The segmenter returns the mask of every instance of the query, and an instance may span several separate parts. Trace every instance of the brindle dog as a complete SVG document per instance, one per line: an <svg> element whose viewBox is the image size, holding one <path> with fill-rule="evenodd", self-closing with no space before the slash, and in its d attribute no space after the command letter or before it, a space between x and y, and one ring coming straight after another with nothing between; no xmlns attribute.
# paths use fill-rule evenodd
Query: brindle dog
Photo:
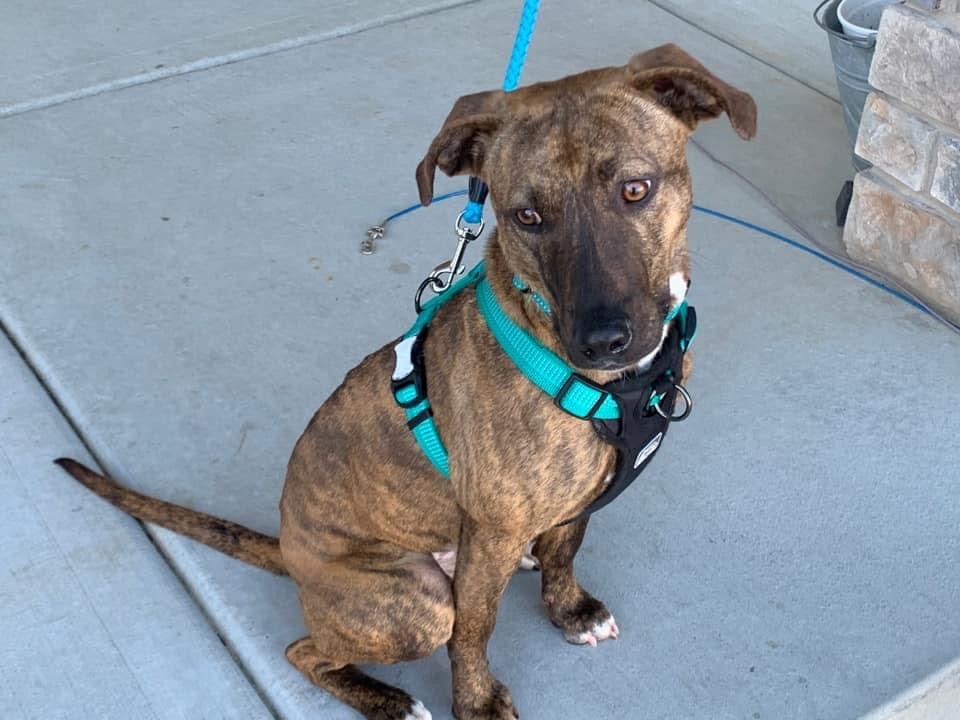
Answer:
<svg viewBox="0 0 960 720"><path fill-rule="evenodd" d="M388 663L423 658L446 643L452 668L454 714L461 720L517 718L508 689L490 671L485 651L503 590L530 542L542 569L542 594L549 617L572 642L594 644L619 633L610 611L576 582L572 562L586 531L587 519L560 526L600 494L616 460L613 447L601 441L589 423L566 414L516 369L485 326L471 291L445 304L432 323L424 354L434 415L449 454L451 479L441 477L422 454L391 394L392 342L360 362L314 416L292 453L282 498L280 541L224 521L128 491L70 460L58 461L81 482L136 517L165 526L268 570L289 573L296 582L309 635L289 645L285 656L314 683L373 720L429 719L430 713L407 693L374 680L356 668L361 663ZM486 249L487 276L499 303L514 320L595 382L607 382L628 369L651 362L664 340L664 316L686 291L689 266L685 235L693 196L684 146L698 122L726 113L738 135L749 139L756 131L756 109L751 97L720 80L676 46L667 45L635 56L626 66L596 70L506 93L492 90L459 99L416 171L421 202L430 204L435 171L478 176L488 183L499 224ZM515 273L548 300L554 311L549 317L510 284ZM435 555L456 556L452 580L439 565Z"/></svg>

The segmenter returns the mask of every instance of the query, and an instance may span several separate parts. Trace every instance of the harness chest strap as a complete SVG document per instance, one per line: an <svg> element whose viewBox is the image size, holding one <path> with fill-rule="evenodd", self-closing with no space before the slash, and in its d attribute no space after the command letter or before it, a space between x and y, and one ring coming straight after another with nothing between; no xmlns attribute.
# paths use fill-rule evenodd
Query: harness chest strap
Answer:
<svg viewBox="0 0 960 720"><path fill-rule="evenodd" d="M394 348L397 357L395 370L391 379L392 392L396 401L404 411L408 426L424 454L444 477L449 477L449 460L432 415L432 411L426 391L422 346L426 333L425 327L416 335L404 338Z"/></svg>
<svg viewBox="0 0 960 720"><path fill-rule="evenodd" d="M442 294L436 296L423 305L415 323L404 335L394 348L396 357L394 371L391 378L391 390L395 400L403 410L409 427L424 454L441 475L449 478L449 460L432 415L432 410L427 396L426 379L423 363L423 343L431 320L443 305L465 289L475 285L484 277L484 268L481 262L464 277Z"/></svg>
<svg viewBox="0 0 960 720"><path fill-rule="evenodd" d="M603 494L584 512L589 513L608 503L636 478L656 452L670 422L682 373L682 358L697 329L695 311L683 301L671 310L664 322L672 324L661 352L651 368L642 373L631 373L615 383L600 386L577 374L569 365L514 322L501 308L485 278L481 262L452 288L425 304L414 325L395 346L396 366L390 382L394 398L404 411L410 429L427 458L443 476L449 477L449 461L434 420L428 399L422 349L429 323L442 305L467 288L475 286L478 306L490 330L500 346L527 378L552 398L557 406L574 417L592 421L599 437L618 448L618 466L614 477ZM537 295L534 299L543 311L549 313L549 305ZM524 293L530 290L515 278L514 285ZM689 411L689 397L684 389L683 396L688 405L682 417Z"/></svg>

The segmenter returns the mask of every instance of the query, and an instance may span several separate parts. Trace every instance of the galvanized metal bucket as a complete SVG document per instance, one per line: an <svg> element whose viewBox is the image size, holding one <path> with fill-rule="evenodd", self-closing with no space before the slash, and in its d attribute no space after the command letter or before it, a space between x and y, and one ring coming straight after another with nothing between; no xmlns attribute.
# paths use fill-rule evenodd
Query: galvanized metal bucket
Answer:
<svg viewBox="0 0 960 720"><path fill-rule="evenodd" d="M853 154L856 139L865 101L870 89L868 78L875 47L875 37L865 38L858 38L843 34L836 10L840 0L825 0L814 10L814 18L818 25L827 33L841 102L843 107L853 165L858 171L870 167L869 163Z"/></svg>

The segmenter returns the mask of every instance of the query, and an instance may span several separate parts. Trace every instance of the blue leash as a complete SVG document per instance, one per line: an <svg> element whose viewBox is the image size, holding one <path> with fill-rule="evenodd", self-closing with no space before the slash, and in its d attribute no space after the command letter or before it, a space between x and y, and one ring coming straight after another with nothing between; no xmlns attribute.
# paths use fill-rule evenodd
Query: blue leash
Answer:
<svg viewBox="0 0 960 720"><path fill-rule="evenodd" d="M525 0L512 51L506 70L502 88L504 92L513 92L518 86L534 31L540 4L540 0ZM471 183L469 200L463 211L463 220L469 224L476 225L482 221L484 204L487 193L487 186L478 180Z"/></svg>
<svg viewBox="0 0 960 720"><path fill-rule="evenodd" d="M514 91L518 86L536 23L539 6L539 0L525 0L520 21L511 54L506 71L502 89L506 92Z"/></svg>
<svg viewBox="0 0 960 720"><path fill-rule="evenodd" d="M764 227L734 216L709 208L694 204L693 208L697 211L741 226L780 241L794 248L807 253L869 284L894 296L935 319L944 320L926 306L908 295L886 285L863 272L842 262L831 256L791 238Z"/></svg>
<svg viewBox="0 0 960 720"><path fill-rule="evenodd" d="M914 298L877 280L869 275L832 257L825 253L787 236L744 219L694 203L693 209L706 215L738 225L784 243L789 246L813 256L891 295L919 310L925 314L943 322L956 331L960 329ZM381 226L421 208L418 202L391 215L382 222ZM433 202L437 202L469 194L467 190L456 190L435 197Z"/></svg>
<svg viewBox="0 0 960 720"><path fill-rule="evenodd" d="M885 284L832 256L772 230L729 214L694 204L694 210L719 219L736 224L782 242L796 249L807 253L899 299L924 313L942 322L955 331L960 331L960 327L940 315L909 295ZM513 47L506 71L502 88L504 92L512 92L518 86L536 24L540 0L525 0ZM470 178L469 189L449 192L433 198L433 203L468 194L469 200L463 211L462 219L469 224L476 225L482 222L484 204L488 190L486 185L477 178ZM385 218L379 226L374 226L367 231L367 238L361 246L361 253L372 254L375 241L383 236L388 223L420 208L421 204L414 204Z"/></svg>

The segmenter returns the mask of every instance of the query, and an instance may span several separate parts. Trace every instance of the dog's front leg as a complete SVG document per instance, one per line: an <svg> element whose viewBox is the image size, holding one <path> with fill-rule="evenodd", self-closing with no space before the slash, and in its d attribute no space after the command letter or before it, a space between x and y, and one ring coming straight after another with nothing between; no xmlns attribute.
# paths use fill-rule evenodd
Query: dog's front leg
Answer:
<svg viewBox="0 0 960 720"><path fill-rule="evenodd" d="M582 542L587 526L587 518L553 528L542 534L535 543L533 553L540 563L542 575L542 596L552 623L562 629L567 640L572 643L596 646L599 641L617 637L619 630L613 617L602 602L590 595L578 584L574 575L573 560Z"/></svg>
<svg viewBox="0 0 960 720"><path fill-rule="evenodd" d="M454 579L454 593L456 612L452 636L448 647L453 677L453 713L460 720L512 720L518 716L507 688L491 674L486 655L487 644L494 628L497 609L508 580L516 569L525 545L524 539L512 536L500 529L483 526L464 516Z"/></svg>

